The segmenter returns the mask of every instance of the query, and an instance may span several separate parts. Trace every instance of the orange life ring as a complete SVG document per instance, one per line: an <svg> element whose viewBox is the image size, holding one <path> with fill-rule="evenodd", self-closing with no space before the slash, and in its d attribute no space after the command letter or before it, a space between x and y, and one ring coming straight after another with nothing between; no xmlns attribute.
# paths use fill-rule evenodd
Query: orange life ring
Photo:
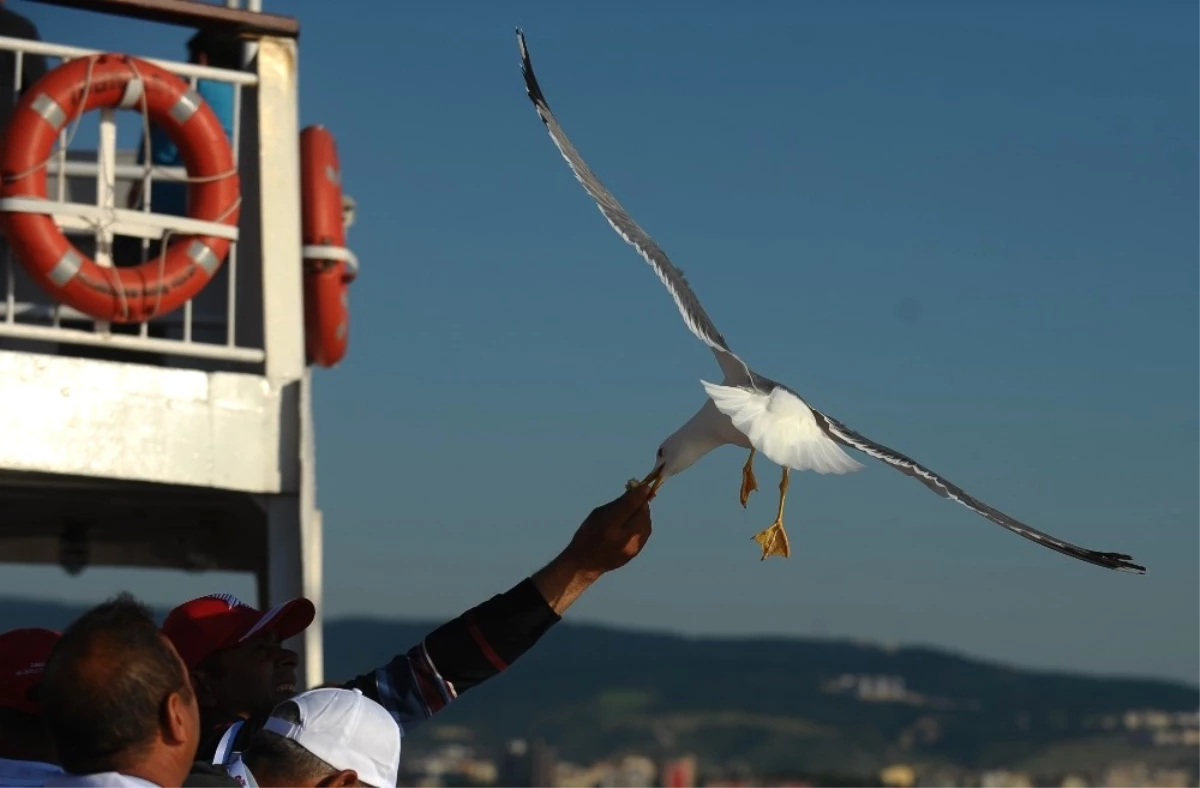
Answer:
<svg viewBox="0 0 1200 788"><path fill-rule="evenodd" d="M98 108L144 109L152 122L164 131L180 150L190 180L188 187L189 218L237 227L240 205L240 184L230 144L212 108L179 77L146 61L122 54L101 54L74 59L49 72L24 93L11 116L0 155L0 197L47 200L46 166L59 131L84 112ZM96 319L122 323L141 322L177 309L201 290L221 267L232 242L227 238L173 232L166 252L138 266L102 268L67 239L50 215L8 208L0 211L0 224L15 254L29 275L56 299Z"/></svg>
<svg viewBox="0 0 1200 788"><path fill-rule="evenodd" d="M331 368L345 356L348 344L349 317L348 286L357 275L357 261L346 248L340 168L334 137L325 127L317 125L304 128L300 135L303 253L306 347L309 362Z"/></svg>

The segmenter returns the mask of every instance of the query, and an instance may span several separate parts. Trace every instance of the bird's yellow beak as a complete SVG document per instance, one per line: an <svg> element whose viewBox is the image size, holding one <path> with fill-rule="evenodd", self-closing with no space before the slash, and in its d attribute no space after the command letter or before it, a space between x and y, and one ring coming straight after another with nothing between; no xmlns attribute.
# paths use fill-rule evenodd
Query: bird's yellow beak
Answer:
<svg viewBox="0 0 1200 788"><path fill-rule="evenodd" d="M654 497L659 489L665 481L663 475L664 465L659 465L647 476L639 482L635 479L632 479L626 483L626 489L631 490L640 486L651 485L650 499Z"/></svg>

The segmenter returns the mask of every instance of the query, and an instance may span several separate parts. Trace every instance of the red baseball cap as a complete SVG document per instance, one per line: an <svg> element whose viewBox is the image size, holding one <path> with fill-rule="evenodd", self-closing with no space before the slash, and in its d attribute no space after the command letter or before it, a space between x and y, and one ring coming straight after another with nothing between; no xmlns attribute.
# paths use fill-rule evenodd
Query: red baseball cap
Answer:
<svg viewBox="0 0 1200 788"><path fill-rule="evenodd" d="M36 692L42 681L44 666L60 636L56 631L38 628L22 628L0 634L0 707L13 709L27 714L40 715L40 703Z"/></svg>
<svg viewBox="0 0 1200 788"><path fill-rule="evenodd" d="M236 645L262 632L275 632L282 641L305 630L315 618L315 606L307 598L296 598L261 612L229 594L215 594L191 600L173 609L163 623L162 632L172 643L189 669L195 668L215 651Z"/></svg>

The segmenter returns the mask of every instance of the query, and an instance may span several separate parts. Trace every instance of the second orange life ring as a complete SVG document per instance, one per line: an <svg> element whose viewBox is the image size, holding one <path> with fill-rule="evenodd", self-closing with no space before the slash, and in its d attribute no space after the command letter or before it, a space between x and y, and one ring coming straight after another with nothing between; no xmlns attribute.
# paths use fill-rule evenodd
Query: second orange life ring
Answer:
<svg viewBox="0 0 1200 788"><path fill-rule="evenodd" d="M349 319L348 287L357 275L357 260L346 247L340 167L334 137L324 126L307 126L300 134L302 212L302 228L306 348L308 360L323 367L332 367L345 357L348 345Z"/></svg>

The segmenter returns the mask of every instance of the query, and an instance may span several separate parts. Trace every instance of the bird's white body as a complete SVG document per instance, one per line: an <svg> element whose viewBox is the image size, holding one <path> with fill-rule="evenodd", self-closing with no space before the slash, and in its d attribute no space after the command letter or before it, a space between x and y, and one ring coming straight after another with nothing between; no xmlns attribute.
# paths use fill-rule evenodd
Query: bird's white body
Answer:
<svg viewBox="0 0 1200 788"><path fill-rule="evenodd" d="M824 474L842 474L860 470L863 466L848 455L820 429L811 410L805 402L780 386L767 394L741 386L712 384L701 380L710 399L682 426L662 443L658 463L662 464L662 474L665 479L684 471L709 452L723 445L731 445L756 450L778 465L798 471L812 470Z"/></svg>
<svg viewBox="0 0 1200 788"><path fill-rule="evenodd" d="M744 386L717 385L701 381L710 399L736 430L748 437L750 444L777 465L799 471L811 470L823 474L843 474L859 470L864 467L848 455L818 425L812 410L804 401L783 387L776 387L768 393Z"/></svg>

